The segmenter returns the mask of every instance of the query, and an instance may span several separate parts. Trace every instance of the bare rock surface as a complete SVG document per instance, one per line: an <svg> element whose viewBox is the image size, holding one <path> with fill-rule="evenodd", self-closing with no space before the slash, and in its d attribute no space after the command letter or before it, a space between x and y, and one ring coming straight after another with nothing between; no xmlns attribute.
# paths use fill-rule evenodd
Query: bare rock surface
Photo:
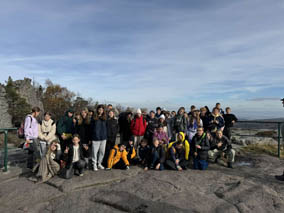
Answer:
<svg viewBox="0 0 284 213"><path fill-rule="evenodd" d="M46 183L36 184L28 180L30 173L26 173L19 175L14 175L1 174L0 183L0 212L66 212L70 213L85 212L161 212L231 212L284 212L284 183L276 180L274 175L283 173L283 160L266 155L258 155L241 153L237 158L234 169L229 169L219 164L210 164L208 171L198 171L190 169L182 172L172 171L144 171L138 167L134 166L128 171L121 170L103 171L86 171L83 177L74 176L71 180L64 180L59 177L55 177Z"/></svg>

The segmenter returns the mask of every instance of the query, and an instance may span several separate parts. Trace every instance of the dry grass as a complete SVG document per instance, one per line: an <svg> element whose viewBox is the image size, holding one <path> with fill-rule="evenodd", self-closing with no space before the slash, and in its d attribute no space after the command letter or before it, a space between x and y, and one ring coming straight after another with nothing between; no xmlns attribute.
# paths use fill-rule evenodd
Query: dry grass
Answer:
<svg viewBox="0 0 284 213"><path fill-rule="evenodd" d="M269 155L278 157L278 145L266 145L256 144L252 144L242 148L243 151L250 152L258 154L267 154ZM281 158L284 158L284 151L283 146L281 146L280 153Z"/></svg>

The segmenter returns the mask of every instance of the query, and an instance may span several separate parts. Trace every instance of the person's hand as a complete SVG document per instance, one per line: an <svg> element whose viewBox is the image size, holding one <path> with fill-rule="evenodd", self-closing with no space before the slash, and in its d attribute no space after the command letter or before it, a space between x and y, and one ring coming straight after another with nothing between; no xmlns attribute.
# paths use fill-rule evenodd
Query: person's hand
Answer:
<svg viewBox="0 0 284 213"><path fill-rule="evenodd" d="M211 135L208 131L207 133L207 136L210 141L211 139Z"/></svg>
<svg viewBox="0 0 284 213"><path fill-rule="evenodd" d="M28 139L26 139L26 143L30 144L28 143L32 142Z"/></svg>
<svg viewBox="0 0 284 213"><path fill-rule="evenodd" d="M233 125L235 122L235 120L233 120L232 123Z"/></svg>
<svg viewBox="0 0 284 213"><path fill-rule="evenodd" d="M68 137L64 134L61 135L61 136L63 140L66 140L67 138Z"/></svg>
<svg viewBox="0 0 284 213"><path fill-rule="evenodd" d="M214 121L217 123L215 124L219 124L219 121L218 120Z"/></svg>
<svg viewBox="0 0 284 213"><path fill-rule="evenodd" d="M222 144L220 141L217 145L218 149L219 148L223 145Z"/></svg>
<svg viewBox="0 0 284 213"><path fill-rule="evenodd" d="M194 152L194 155L196 158L198 154L196 153L198 152Z"/></svg>
<svg viewBox="0 0 284 213"><path fill-rule="evenodd" d="M177 166L179 163L179 159L176 159L175 162Z"/></svg>
<svg viewBox="0 0 284 213"><path fill-rule="evenodd" d="M221 155L223 159L224 157L225 159L225 153L223 151Z"/></svg>
<svg viewBox="0 0 284 213"><path fill-rule="evenodd" d="M201 146L200 145L196 145L197 150L198 149L201 149Z"/></svg>
<svg viewBox="0 0 284 213"><path fill-rule="evenodd" d="M84 144L83 145L84 149L87 150L89 149L88 145Z"/></svg>
<svg viewBox="0 0 284 213"><path fill-rule="evenodd" d="M57 150L60 150L61 147L59 143L56 144Z"/></svg>
<svg viewBox="0 0 284 213"><path fill-rule="evenodd" d="M183 170L182 167L179 166L177 167L178 171L182 171Z"/></svg>
<svg viewBox="0 0 284 213"><path fill-rule="evenodd" d="M144 171L148 171L148 167L146 167L145 166Z"/></svg>
<svg viewBox="0 0 284 213"><path fill-rule="evenodd" d="M158 164L157 165L155 169L158 170L160 169L160 163Z"/></svg>
<svg viewBox="0 0 284 213"><path fill-rule="evenodd" d="M69 146L68 148L67 146L64 152L66 154L68 154L69 150Z"/></svg>

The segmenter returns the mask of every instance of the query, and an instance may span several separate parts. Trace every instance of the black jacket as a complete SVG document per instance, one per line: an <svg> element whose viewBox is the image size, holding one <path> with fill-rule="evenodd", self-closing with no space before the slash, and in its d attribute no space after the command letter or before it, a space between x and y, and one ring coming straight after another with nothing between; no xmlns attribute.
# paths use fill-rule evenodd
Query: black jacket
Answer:
<svg viewBox="0 0 284 213"><path fill-rule="evenodd" d="M106 120L100 119L100 118L97 120L92 119L91 124L91 140L93 141L97 141L106 140L107 138L107 129Z"/></svg>
<svg viewBox="0 0 284 213"><path fill-rule="evenodd" d="M175 116L174 121L174 129L176 133L181 132L186 132L187 127L187 123L186 119L184 115L179 115L179 114Z"/></svg>
<svg viewBox="0 0 284 213"><path fill-rule="evenodd" d="M69 150L67 154L64 153L64 159L66 162L66 169L69 169L71 166L73 161L74 153L73 144L71 144L68 146ZM81 144L79 144L79 158L80 160L84 160L83 152L83 148Z"/></svg>
<svg viewBox="0 0 284 213"><path fill-rule="evenodd" d="M232 121L233 121L237 122L238 120L234 114L225 114L224 117L225 123L225 127L228 128L233 127L233 125Z"/></svg>
<svg viewBox="0 0 284 213"><path fill-rule="evenodd" d="M89 142L91 139L91 127L90 123L89 123L84 119L80 125L78 122L78 120L75 126L75 133L78 134L79 134L81 143L84 144L89 144Z"/></svg>
<svg viewBox="0 0 284 213"><path fill-rule="evenodd" d="M118 131L118 123L117 119L113 118L110 118L112 119L108 119L106 122L107 128L107 140L113 142L117 141L116 140L116 138Z"/></svg>
<svg viewBox="0 0 284 213"><path fill-rule="evenodd" d="M150 154L149 153L151 150L149 145L148 145L144 147L140 146L139 149L139 153L138 151L139 157L142 161L146 159L148 158L146 157Z"/></svg>
<svg viewBox="0 0 284 213"><path fill-rule="evenodd" d="M159 157L159 158L158 162L162 164L165 163L166 158L166 154L164 149L163 146L159 145L160 146L156 147L153 146L150 150L148 157L147 163L148 167L150 167L153 160L153 156L154 152L157 152Z"/></svg>
<svg viewBox="0 0 284 213"><path fill-rule="evenodd" d="M147 126L146 130L146 134L153 134L155 130L158 126L158 119L156 118L147 118L148 125Z"/></svg>
<svg viewBox="0 0 284 213"><path fill-rule="evenodd" d="M178 159L180 161L186 160L185 159L185 148L180 149L176 149L176 143L170 148L169 152L170 154L169 159L173 161L174 162Z"/></svg>
<svg viewBox="0 0 284 213"><path fill-rule="evenodd" d="M197 157L201 160L207 160L208 158L208 152L210 149L210 142L205 132L202 136L198 136L197 134L193 137L192 142L192 146L194 150L195 153L196 151L198 155ZM201 146L201 149L197 149L196 146L197 145Z"/></svg>
<svg viewBox="0 0 284 213"><path fill-rule="evenodd" d="M220 139L216 137L214 137L214 139L212 141L211 146L211 150L216 149L220 150L221 151L230 151L232 148L231 142L227 137L223 135L221 139ZM222 146L221 147L217 147L217 144L221 142L222 144Z"/></svg>
<svg viewBox="0 0 284 213"><path fill-rule="evenodd" d="M204 131L205 133L209 128L209 116L205 115L206 116L200 116L201 121L202 120Z"/></svg>

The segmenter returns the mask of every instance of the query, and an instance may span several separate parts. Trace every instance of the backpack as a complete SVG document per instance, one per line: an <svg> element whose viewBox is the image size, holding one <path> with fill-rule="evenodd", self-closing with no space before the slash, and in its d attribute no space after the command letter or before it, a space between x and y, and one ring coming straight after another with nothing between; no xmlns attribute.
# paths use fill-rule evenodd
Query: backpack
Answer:
<svg viewBox="0 0 284 213"><path fill-rule="evenodd" d="M25 138L25 134L24 129L25 125L25 121L23 121L20 126L20 127L17 131L18 138L23 139ZM31 129L32 121L32 117L30 116L26 116L29 117L30 117L31 121L30 127Z"/></svg>

